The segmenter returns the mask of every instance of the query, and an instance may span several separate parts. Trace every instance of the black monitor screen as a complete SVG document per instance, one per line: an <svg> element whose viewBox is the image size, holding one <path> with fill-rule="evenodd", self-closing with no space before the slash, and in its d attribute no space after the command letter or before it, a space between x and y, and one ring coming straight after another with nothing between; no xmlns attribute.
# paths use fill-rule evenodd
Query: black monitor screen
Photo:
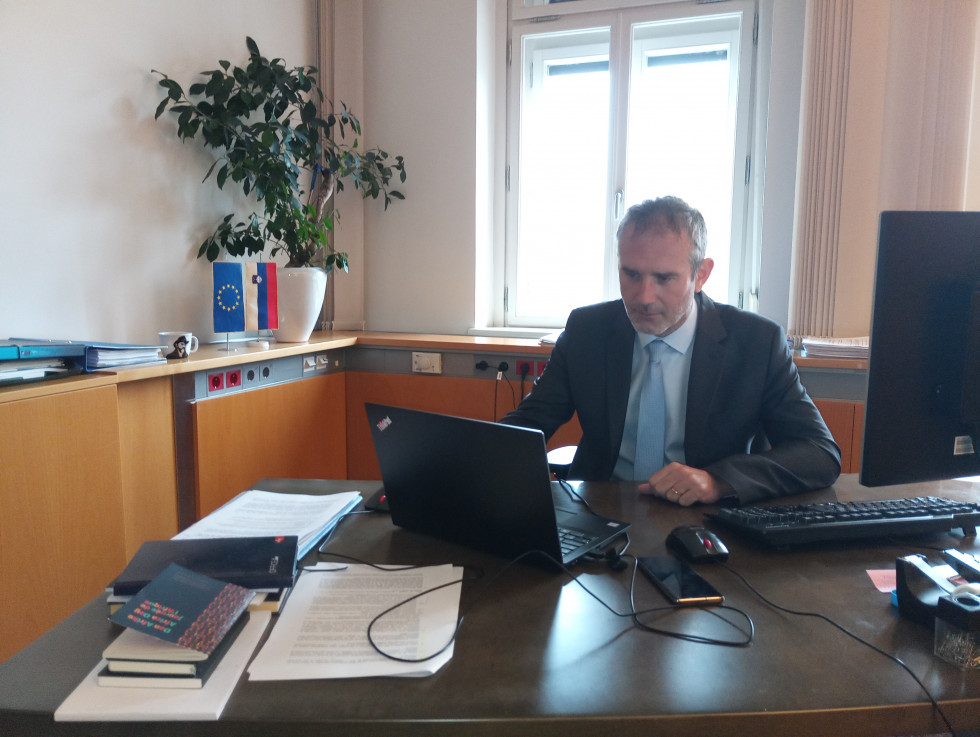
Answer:
<svg viewBox="0 0 980 737"><path fill-rule="evenodd" d="M863 485L874 486L980 475L980 256L980 212L944 212L892 211L881 213L870 342L868 386L860 480Z"/></svg>

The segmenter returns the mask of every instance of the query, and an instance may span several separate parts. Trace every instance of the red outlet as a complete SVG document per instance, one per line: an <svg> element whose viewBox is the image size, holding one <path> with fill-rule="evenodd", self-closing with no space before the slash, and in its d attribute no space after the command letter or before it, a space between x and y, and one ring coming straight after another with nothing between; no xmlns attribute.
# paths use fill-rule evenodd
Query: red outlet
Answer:
<svg viewBox="0 0 980 737"><path fill-rule="evenodd" d="M207 378L208 386L208 391L211 392L218 391L224 388L224 374L220 373L209 374Z"/></svg>
<svg viewBox="0 0 980 737"><path fill-rule="evenodd" d="M534 371L534 366L532 361L518 360L516 364L517 373L518 377L528 377L533 375Z"/></svg>
<svg viewBox="0 0 980 737"><path fill-rule="evenodd" d="M235 370L229 371L225 374L225 385L229 388L240 387L242 383L242 374L240 368Z"/></svg>
<svg viewBox="0 0 980 737"><path fill-rule="evenodd" d="M547 365L548 361L538 361L536 368L536 376L540 377L544 371Z"/></svg>

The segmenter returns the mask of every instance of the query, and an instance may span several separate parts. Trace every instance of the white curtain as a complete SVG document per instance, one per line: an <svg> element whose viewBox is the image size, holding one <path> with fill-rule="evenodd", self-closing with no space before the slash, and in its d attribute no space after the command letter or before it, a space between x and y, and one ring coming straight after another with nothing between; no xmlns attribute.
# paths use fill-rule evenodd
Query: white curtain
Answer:
<svg viewBox="0 0 980 737"><path fill-rule="evenodd" d="M840 254L842 191L874 187L877 191L862 215L877 220L878 211L888 209L964 209L967 175L978 6L977 0L876 0L873 6L859 6L861 22L855 27L855 0L807 0L804 94L789 332L793 335L833 336L837 279L849 261ZM867 152L846 149L848 121L856 120L880 130L880 150L865 158L880 164L874 171L852 166L849 174L844 165L845 157L860 157ZM852 63L859 50L866 61L868 47L854 47L868 39L879 40L884 32L886 40L881 46L884 93L879 100L869 101L848 93L880 70L877 66Z"/></svg>
<svg viewBox="0 0 980 737"><path fill-rule="evenodd" d="M816 0L807 4L804 107L800 157L800 183L797 197L796 240L794 252L794 288L792 294L790 334L824 336L832 333L840 217L840 199L842 186L845 124L847 109L853 10L853 0Z"/></svg>

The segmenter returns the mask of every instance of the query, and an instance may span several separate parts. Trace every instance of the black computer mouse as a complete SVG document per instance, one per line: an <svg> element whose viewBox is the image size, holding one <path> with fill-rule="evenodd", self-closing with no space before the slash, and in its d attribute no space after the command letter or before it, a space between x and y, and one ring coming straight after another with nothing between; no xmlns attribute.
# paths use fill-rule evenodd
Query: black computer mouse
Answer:
<svg viewBox="0 0 980 737"><path fill-rule="evenodd" d="M665 540L668 548L687 560L694 562L719 562L727 560L729 556L729 552L726 546L714 533L702 526L690 525L674 528Z"/></svg>

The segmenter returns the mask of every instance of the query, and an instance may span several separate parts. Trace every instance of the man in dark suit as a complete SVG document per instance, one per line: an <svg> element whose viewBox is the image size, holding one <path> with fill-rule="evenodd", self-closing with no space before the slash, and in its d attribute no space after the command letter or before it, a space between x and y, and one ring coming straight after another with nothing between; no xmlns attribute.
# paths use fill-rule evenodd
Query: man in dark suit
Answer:
<svg viewBox="0 0 980 737"><path fill-rule="evenodd" d="M766 318L712 301L701 290L714 265L705 255L706 231L701 214L678 198L666 197L631 207L617 231L621 300L572 310L546 369L529 394L502 422L541 429L549 437L576 412L583 432L568 477L587 480L632 479L639 481L639 490L682 505L732 498L743 503L830 486L840 474L840 450L801 383L781 327ZM650 444L646 419L657 417L657 441Z"/></svg>

